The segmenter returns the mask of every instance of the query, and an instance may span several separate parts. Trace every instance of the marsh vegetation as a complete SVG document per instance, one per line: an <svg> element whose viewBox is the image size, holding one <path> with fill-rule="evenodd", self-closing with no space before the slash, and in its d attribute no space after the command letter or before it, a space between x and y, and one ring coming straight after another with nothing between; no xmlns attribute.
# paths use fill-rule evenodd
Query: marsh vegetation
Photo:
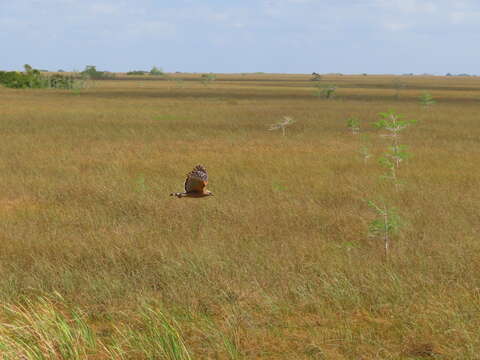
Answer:
<svg viewBox="0 0 480 360"><path fill-rule="evenodd" d="M64 89L0 89L0 301L0 351L4 359L224 359L412 359L442 357L446 359L476 359L480 350L479 334L480 251L479 132L480 81L476 78L432 77L402 77L401 97L395 78L386 76L321 76L319 83L335 84L335 97L315 97L309 75L219 74L206 86L201 74L174 74L182 86L173 86L166 76L116 76L114 80L102 80L76 94ZM385 153L386 144L373 124L389 109L419 122L402 132L402 139L413 155L399 167L403 185L392 191L392 183L379 180L386 170L375 161ZM173 200L168 196L181 182L186 170L199 163L208 167L213 198ZM403 221L390 244L387 263L382 242L368 234L380 214L393 208ZM266 130L285 116L296 120L284 135ZM438 102L425 112L418 99L425 91ZM383 199L374 212L366 199ZM345 119L357 119L351 131L346 130Z"/></svg>

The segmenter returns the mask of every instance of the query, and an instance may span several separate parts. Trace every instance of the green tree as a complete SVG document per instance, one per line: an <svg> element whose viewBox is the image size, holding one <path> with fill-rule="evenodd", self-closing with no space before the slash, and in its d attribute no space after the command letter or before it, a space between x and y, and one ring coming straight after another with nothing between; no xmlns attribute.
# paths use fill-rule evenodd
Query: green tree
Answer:
<svg viewBox="0 0 480 360"><path fill-rule="evenodd" d="M95 80L102 79L104 79L110 77L106 72L102 71L98 71L94 65L86 65L85 70L81 72L82 77Z"/></svg>
<svg viewBox="0 0 480 360"><path fill-rule="evenodd" d="M150 75L159 76L165 75L164 74L164 73L162 69L155 66L154 65L150 71Z"/></svg>
<svg viewBox="0 0 480 360"><path fill-rule="evenodd" d="M421 105L425 108L427 108L435 104L436 102L433 98L431 94L427 92L424 92L420 97L420 101Z"/></svg>

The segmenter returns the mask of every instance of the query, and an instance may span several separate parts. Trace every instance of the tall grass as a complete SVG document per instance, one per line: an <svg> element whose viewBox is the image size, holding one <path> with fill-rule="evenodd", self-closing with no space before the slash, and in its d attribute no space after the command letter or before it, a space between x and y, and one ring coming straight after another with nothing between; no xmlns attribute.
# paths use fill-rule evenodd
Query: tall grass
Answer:
<svg viewBox="0 0 480 360"><path fill-rule="evenodd" d="M139 318L131 324L125 324L114 326L114 330L108 342L104 341L97 336L95 329L88 321L87 315L75 308L70 308L58 293L55 297L41 297L34 299L25 298L23 302L14 305L4 306L2 313L4 319L0 325L0 348L2 359L30 359L34 360L53 359L91 359L107 356L118 359L153 359L186 360L191 358L175 323L170 320L160 311L150 306L143 306L139 312Z"/></svg>
<svg viewBox="0 0 480 360"><path fill-rule="evenodd" d="M0 326L0 347L3 359L86 359L91 354L97 352L99 345L95 334L86 322L82 314L74 310L65 315L50 299L41 298L36 301L26 298L21 304L4 306L2 314L4 318Z"/></svg>
<svg viewBox="0 0 480 360"><path fill-rule="evenodd" d="M478 328L479 249L478 136L477 98L480 85L475 79L407 78L399 100L393 98L392 77L323 77L326 82L338 84L335 101L313 98L308 75L220 75L208 88L199 83L200 75L183 75L183 88L171 88L166 81L147 81L140 89L136 81L103 81L75 96L63 90L0 90L0 303L0 341L4 358L179 359L244 358L409 359L435 357L454 359L476 359L479 351ZM415 155L401 171L408 184L392 195L378 179L383 170L373 161L358 161L359 138L345 131L345 118L362 118L362 136L377 133L368 124L376 120L379 112L392 108L419 122L414 131L404 130ZM363 200L379 194L400 209L406 225L393 243L389 262L385 264L378 240L368 238L368 227L375 217ZM207 166L214 198L173 200L167 195L182 189L184 174L199 162ZM285 137L265 129L286 114L297 120ZM417 97L426 90L439 102L429 112L423 111ZM383 151L384 143L372 141L367 151L376 159Z"/></svg>

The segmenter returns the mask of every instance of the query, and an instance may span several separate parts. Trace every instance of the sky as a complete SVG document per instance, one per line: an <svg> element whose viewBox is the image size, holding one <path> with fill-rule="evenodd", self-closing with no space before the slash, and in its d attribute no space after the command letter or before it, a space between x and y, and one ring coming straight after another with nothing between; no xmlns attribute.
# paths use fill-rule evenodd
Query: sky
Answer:
<svg viewBox="0 0 480 360"><path fill-rule="evenodd" d="M83 70L86 65L96 65L97 69L110 71L149 70L155 65L165 71L231 73L254 72L285 73L334 73L355 74L359 73L380 74L427 73L442 75L448 72L480 74L480 0L474 0L255 0L14 0L0 0L0 70L20 70L26 62L37 69L58 70Z"/></svg>

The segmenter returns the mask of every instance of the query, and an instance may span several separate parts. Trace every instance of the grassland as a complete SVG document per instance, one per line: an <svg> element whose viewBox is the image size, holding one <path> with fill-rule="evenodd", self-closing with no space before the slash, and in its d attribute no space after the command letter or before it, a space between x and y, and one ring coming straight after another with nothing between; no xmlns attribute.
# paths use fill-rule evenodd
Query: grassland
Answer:
<svg viewBox="0 0 480 360"><path fill-rule="evenodd" d="M392 76L326 76L321 82L338 84L337 97L331 101L314 96L313 83L304 75L220 75L214 83L202 86L198 75L178 75L183 81L152 81L149 77L98 82L79 93L56 90L14 90L0 88L0 289L0 359L480 359L480 233L479 190L480 168L480 80L476 78L401 77L406 86L397 93ZM387 143L371 125L388 108L420 121L401 135L413 155L398 172L405 184L397 192L379 178L383 171L377 162ZM389 261L384 260L381 240L368 238L368 226L375 216L365 202L384 198L404 220L402 229L393 239ZM173 199L168 193L182 190L183 175L199 162L208 168L213 199ZM359 153L361 140L346 130L346 119L352 115L361 119L361 134L369 135L372 157L365 164ZM286 115L296 120L285 136L266 129ZM423 90L429 91L439 103L426 111L417 102Z"/></svg>

